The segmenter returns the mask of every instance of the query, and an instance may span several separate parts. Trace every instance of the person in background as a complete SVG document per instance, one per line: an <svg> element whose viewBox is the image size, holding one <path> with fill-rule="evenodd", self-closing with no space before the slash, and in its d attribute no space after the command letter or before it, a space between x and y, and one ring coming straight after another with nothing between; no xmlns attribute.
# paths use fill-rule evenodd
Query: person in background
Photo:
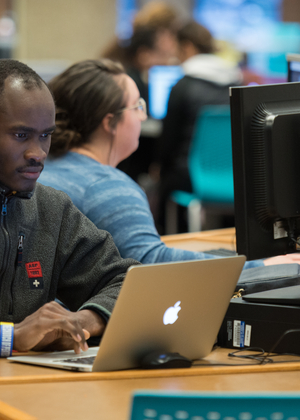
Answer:
<svg viewBox="0 0 300 420"><path fill-rule="evenodd" d="M148 3L136 13L133 23L133 32L130 38L125 40L119 40L115 38L100 54L100 58L107 58L120 62L124 65L126 72L135 82L139 90L141 96L145 101L149 110L148 95L148 76L150 68L157 65L164 65L173 64L177 57L177 45L176 32L178 25L178 11L166 3L159 1L153 1ZM152 133L148 131L141 132L139 147L131 156L121 162L118 167L133 179L146 187L142 181L141 176L151 181L155 177L158 146L158 137L159 133Z"/></svg>
<svg viewBox="0 0 300 420"><path fill-rule="evenodd" d="M171 90L166 117L163 122L163 130L160 141L160 175L158 216L156 222L160 233L164 234L164 225L166 201L172 191L177 190L192 192L192 188L188 166L188 156L190 144L197 116L203 105L216 105L229 104L229 87L242 84L243 78L241 70L234 64L216 55L215 41L210 32L203 26L192 20L183 25L177 32L178 46L179 44L178 55L182 65L184 75Z"/></svg>
<svg viewBox="0 0 300 420"><path fill-rule="evenodd" d="M0 223L0 322L6 333L0 337L0 356L9 356L11 347L19 351L54 349L74 349L77 353L88 348L86 340L90 337L102 335L119 292L126 272L130 266L138 263L133 260L122 259L111 237L107 232L101 231L75 207L69 197L63 193L37 183L50 147L51 136L55 128L55 107L53 97L46 84L33 70L19 61L1 59L0 65ZM68 306L69 311L55 301L55 297Z"/></svg>
<svg viewBox="0 0 300 420"><path fill-rule="evenodd" d="M147 3L135 14L132 27L132 33L129 39L122 40L115 37L112 40L100 53L100 58L108 58L122 63L126 70L132 68L140 69L143 72L142 79L147 81L147 74L146 70L153 65L158 64L166 65L172 64L175 60L177 64L177 45L176 32L179 25L179 18L177 10L168 4L162 1L151 1ZM149 34L143 35L145 29L149 30ZM145 58L145 63L141 58ZM138 55L142 52L141 56Z"/></svg>
<svg viewBox="0 0 300 420"><path fill-rule="evenodd" d="M212 258L216 256L198 252L192 252L168 247L162 242L156 229L145 193L129 176L115 167L137 148L142 121L147 118L145 103L141 97L135 83L126 73L121 65L104 58L103 60L87 60L75 64L53 79L49 84L54 96L56 105L56 128L52 136L50 154L40 179L41 183L66 192L78 208L98 227L110 232L123 258L131 257L143 263L154 263ZM265 264L285 262L295 262L291 256L266 260ZM263 261L246 262L246 268L265 265Z"/></svg>
<svg viewBox="0 0 300 420"><path fill-rule="evenodd" d="M168 65L178 63L177 54L177 42L176 33L179 26L179 21L178 12L168 4L160 1L150 1L135 15L133 25L133 34L128 44L127 51L128 62L125 66L127 74L135 81L140 91L141 96L145 99L148 98L148 72L150 68L156 65ZM140 90L140 83L141 79L144 83L144 91ZM147 105L148 107L148 100L146 100Z"/></svg>

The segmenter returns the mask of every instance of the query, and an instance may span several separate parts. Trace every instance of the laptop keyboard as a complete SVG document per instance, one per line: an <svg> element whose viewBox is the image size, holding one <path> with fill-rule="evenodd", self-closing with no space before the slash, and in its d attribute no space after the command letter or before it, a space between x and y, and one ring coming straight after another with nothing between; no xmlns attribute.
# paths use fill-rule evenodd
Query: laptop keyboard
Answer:
<svg viewBox="0 0 300 420"><path fill-rule="evenodd" d="M62 362L71 363L82 364L89 365L93 365L94 361L96 356L86 356L88 357L84 357L64 359L60 360Z"/></svg>
<svg viewBox="0 0 300 420"><path fill-rule="evenodd" d="M204 251L204 253L208 254L217 255L215 256L226 257L235 256L238 254L235 251L221 248L217 249L215 249Z"/></svg>

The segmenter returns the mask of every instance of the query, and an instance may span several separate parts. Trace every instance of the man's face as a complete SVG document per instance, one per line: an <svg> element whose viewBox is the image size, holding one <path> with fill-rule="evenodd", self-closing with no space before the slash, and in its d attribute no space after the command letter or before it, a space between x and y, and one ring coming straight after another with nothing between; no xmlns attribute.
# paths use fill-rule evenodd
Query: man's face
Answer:
<svg viewBox="0 0 300 420"><path fill-rule="evenodd" d="M13 78L8 78L5 82L5 86L0 105L0 183L12 190L19 191L32 191L39 176L43 168L45 160L49 151L51 140L51 135L55 127L55 108L53 99L47 87L43 85L42 88L34 88L30 90L25 89L21 80Z"/></svg>

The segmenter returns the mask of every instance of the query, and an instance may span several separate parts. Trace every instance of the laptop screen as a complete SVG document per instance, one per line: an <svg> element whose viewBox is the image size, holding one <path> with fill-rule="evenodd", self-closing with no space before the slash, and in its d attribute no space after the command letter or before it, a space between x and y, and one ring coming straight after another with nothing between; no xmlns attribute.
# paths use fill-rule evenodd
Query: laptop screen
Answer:
<svg viewBox="0 0 300 420"><path fill-rule="evenodd" d="M171 89L184 75L181 66L177 65L167 66L153 66L149 71L148 81L149 87L149 112L151 117L155 119L163 119L167 112L168 101Z"/></svg>

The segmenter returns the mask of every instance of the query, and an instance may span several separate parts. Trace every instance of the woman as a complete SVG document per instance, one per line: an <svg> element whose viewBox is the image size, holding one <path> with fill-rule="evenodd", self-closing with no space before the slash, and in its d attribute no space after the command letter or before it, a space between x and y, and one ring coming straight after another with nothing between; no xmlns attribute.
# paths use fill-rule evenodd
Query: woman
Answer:
<svg viewBox="0 0 300 420"><path fill-rule="evenodd" d="M141 126L141 122L147 118L145 106L135 83L125 72L121 65L106 59L102 60L88 60L75 64L53 79L49 84L54 96L57 108L56 129L52 137L50 156L40 177L40 182L66 192L78 208L100 228L111 233L122 257L132 257L143 263L151 263L211 258L216 258L207 254L169 248L162 242L157 232L145 193L130 177L115 167L137 149ZM265 264L261 261L246 262L247 267L260 266Z"/></svg>

